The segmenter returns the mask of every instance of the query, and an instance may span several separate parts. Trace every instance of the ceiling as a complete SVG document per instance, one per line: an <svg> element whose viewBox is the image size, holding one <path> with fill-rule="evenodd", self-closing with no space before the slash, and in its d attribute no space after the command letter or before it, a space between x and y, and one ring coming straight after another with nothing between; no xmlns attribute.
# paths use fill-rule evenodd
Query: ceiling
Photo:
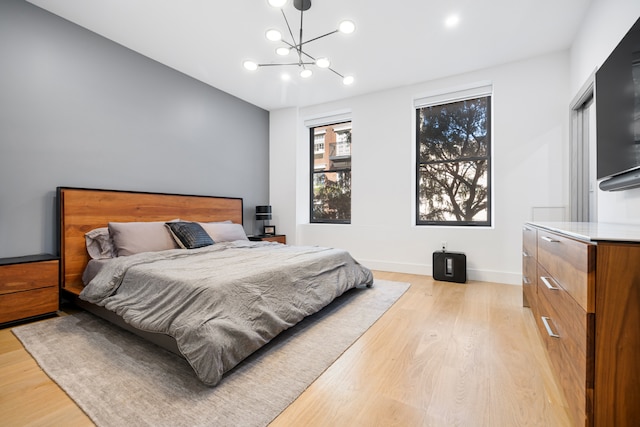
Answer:
<svg viewBox="0 0 640 427"><path fill-rule="evenodd" d="M264 39L267 28L279 28L284 34L286 27L281 12L268 4L266 0L27 0L38 6L183 73L267 110L312 105L457 74L569 48L577 32L591 0L407 0L400 2L376 0L313 0L312 6L304 15L304 40L333 31L344 18L356 22L356 31L349 35L339 33L310 43L305 47L310 55L329 57L336 71L355 76L355 84L345 87L339 77L327 70L314 68L314 76L303 81L297 74L296 67L265 67L253 72L243 69L242 62L247 59L265 63L282 61L275 53L277 45ZM299 28L299 14L290 0L284 9L296 35ZM444 20L453 13L459 15L459 24L452 28L445 27ZM285 82L280 77L283 72L289 72L293 78Z"/></svg>

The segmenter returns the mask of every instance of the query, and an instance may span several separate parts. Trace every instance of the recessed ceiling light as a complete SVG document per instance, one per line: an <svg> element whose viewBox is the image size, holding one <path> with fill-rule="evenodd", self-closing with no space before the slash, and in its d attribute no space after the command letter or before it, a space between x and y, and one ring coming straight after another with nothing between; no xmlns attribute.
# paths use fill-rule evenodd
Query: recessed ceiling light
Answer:
<svg viewBox="0 0 640 427"><path fill-rule="evenodd" d="M460 19L459 15L455 14L452 14L446 18L444 23L447 28L452 28L456 27L459 23Z"/></svg>
<svg viewBox="0 0 640 427"><path fill-rule="evenodd" d="M282 74L281 75L281 80L285 81L289 81L291 78L290 74L284 73Z"/></svg>

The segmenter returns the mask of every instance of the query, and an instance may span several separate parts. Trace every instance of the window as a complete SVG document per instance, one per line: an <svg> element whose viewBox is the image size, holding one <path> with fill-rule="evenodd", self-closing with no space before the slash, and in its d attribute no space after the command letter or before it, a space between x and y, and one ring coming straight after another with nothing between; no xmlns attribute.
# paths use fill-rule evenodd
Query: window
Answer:
<svg viewBox="0 0 640 427"><path fill-rule="evenodd" d="M351 121L336 124L319 126L310 128L311 151L311 209L310 222L315 223L350 223L351 211Z"/></svg>
<svg viewBox="0 0 640 427"><path fill-rule="evenodd" d="M491 181L490 176L491 146L491 96L482 96L453 102L416 106L416 113L416 210L416 225L446 225L491 226Z"/></svg>
<svg viewBox="0 0 640 427"><path fill-rule="evenodd" d="M325 153L324 152L324 140L325 134L326 133L322 132L314 136L314 154L316 155Z"/></svg>

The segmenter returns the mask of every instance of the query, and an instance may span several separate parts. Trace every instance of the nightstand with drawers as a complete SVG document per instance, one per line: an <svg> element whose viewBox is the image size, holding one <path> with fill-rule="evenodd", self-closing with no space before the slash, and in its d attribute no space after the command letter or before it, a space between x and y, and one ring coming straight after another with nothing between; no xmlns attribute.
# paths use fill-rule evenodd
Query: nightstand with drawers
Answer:
<svg viewBox="0 0 640 427"><path fill-rule="evenodd" d="M7 258L0 258L0 324L53 313L57 312L59 305L59 257L47 254Z"/></svg>
<svg viewBox="0 0 640 427"><path fill-rule="evenodd" d="M258 235L248 236L249 240L254 241L266 241L277 242L282 244L286 244L286 235L281 235L277 234L275 235Z"/></svg>

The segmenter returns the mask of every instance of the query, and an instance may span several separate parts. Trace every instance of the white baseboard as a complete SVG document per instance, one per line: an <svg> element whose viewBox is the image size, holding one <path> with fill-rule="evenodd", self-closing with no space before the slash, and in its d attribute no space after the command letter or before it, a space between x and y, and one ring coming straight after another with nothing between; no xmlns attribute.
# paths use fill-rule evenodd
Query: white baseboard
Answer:
<svg viewBox="0 0 640 427"><path fill-rule="evenodd" d="M358 261L363 265L373 270L385 271L412 274L432 276L432 264L417 264L390 262L377 260L359 259ZM521 286L522 282L521 272L511 272L471 269L467 269L467 279L470 280L500 283Z"/></svg>

